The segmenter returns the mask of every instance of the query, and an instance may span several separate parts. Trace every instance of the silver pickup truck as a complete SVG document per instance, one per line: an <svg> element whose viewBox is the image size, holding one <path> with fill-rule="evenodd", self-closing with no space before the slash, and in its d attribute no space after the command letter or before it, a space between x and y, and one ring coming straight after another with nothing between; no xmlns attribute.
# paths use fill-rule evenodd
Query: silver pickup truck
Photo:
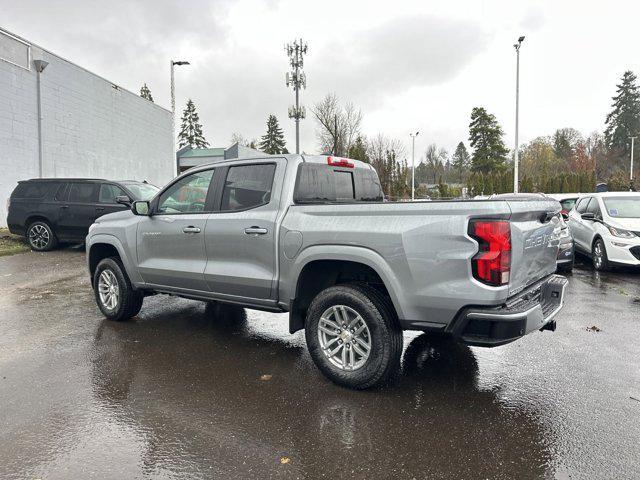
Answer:
<svg viewBox="0 0 640 480"><path fill-rule="evenodd" d="M450 336L469 345L490 347L505 344L537 330L555 330L554 318L562 306L566 279L555 274L558 243L556 223L560 205L547 199L407 202L385 202L377 173L368 163L328 156L287 155L253 159L226 161L190 169L161 190L152 201L134 202L130 210L102 216L91 226L86 241L87 260L97 304L107 319L126 320L139 313L145 296L160 293L213 302L222 302L270 312L289 312L289 332L304 329L310 354L320 370L332 381L359 390L383 383L398 370L403 344L402 330L417 330Z"/></svg>

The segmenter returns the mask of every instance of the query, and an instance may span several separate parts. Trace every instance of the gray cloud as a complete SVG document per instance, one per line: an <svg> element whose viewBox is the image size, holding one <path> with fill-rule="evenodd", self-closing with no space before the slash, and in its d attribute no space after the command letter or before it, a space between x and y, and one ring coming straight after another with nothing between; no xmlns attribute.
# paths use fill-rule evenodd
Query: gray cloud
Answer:
<svg viewBox="0 0 640 480"><path fill-rule="evenodd" d="M368 30L341 35L310 62L309 73L313 83L353 99L362 104L371 104L378 101L377 96L383 92L398 92L414 86L426 86L440 84L452 78L477 55L481 52L488 42L489 35L477 25L466 21L443 19L430 16L411 16L397 18Z"/></svg>

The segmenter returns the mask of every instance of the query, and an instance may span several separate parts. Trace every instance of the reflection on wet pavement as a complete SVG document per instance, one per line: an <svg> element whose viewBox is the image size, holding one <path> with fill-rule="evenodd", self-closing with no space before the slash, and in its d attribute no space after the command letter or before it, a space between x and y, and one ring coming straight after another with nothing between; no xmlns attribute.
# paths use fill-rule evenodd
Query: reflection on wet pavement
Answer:
<svg viewBox="0 0 640 480"><path fill-rule="evenodd" d="M285 316L160 296L148 297L138 319L124 324L103 320L94 305L81 254L64 250L45 255L28 254L0 259L0 456L0 478L128 478L144 476L166 478L632 478L640 476L640 403L629 397L640 398L639 307L632 299L640 295L640 276L635 272L597 274L580 266L571 279L568 304L559 318L559 331L536 333L516 343L495 349L473 349L415 332L406 332L402 372L393 384L375 391L356 392L337 387L320 375L308 357L302 332L289 336ZM594 323L602 329L598 334L585 329Z"/></svg>

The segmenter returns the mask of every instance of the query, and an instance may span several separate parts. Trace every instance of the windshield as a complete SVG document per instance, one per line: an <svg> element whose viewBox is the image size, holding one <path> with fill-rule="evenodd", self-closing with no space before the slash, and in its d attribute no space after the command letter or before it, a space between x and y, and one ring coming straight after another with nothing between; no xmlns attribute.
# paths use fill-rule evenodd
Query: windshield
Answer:
<svg viewBox="0 0 640 480"><path fill-rule="evenodd" d="M133 184L125 184L126 186L136 198L136 200L144 201L149 200L154 197L159 190L159 188L153 185L149 184L139 183Z"/></svg>
<svg viewBox="0 0 640 480"><path fill-rule="evenodd" d="M614 197L603 198L608 215L614 218L640 218L640 195L636 196Z"/></svg>

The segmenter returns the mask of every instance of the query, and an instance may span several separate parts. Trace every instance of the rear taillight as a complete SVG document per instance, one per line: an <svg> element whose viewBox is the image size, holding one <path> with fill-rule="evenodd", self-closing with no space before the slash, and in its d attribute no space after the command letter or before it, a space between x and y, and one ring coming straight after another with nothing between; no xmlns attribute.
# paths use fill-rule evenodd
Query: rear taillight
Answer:
<svg viewBox="0 0 640 480"><path fill-rule="evenodd" d="M511 244L510 225L508 221L498 220L471 220L469 227L469 235L478 241L479 247L478 253L472 259L473 276L478 280L489 285L497 286L509 284L511 256Z"/></svg>
<svg viewBox="0 0 640 480"><path fill-rule="evenodd" d="M341 167L354 168L355 164L351 161L345 158L341 158L329 156L328 155L327 160L328 165L339 167Z"/></svg>

